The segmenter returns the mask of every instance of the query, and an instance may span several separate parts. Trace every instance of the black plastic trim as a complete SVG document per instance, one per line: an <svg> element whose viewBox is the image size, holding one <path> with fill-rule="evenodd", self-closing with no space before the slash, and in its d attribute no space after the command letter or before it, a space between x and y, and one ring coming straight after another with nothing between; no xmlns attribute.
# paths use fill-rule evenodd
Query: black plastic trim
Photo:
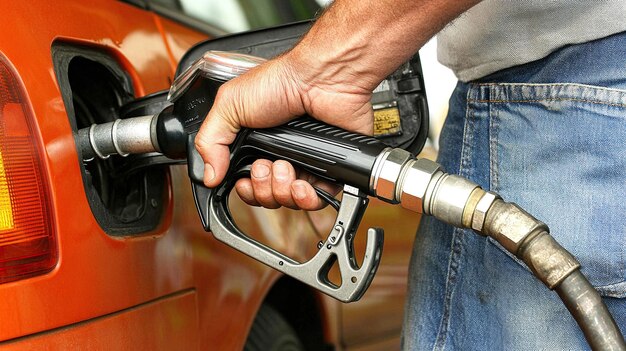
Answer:
<svg viewBox="0 0 626 351"><path fill-rule="evenodd" d="M145 173L134 175L132 179L139 188L135 189L141 200L141 208L136 216L116 215L107 208L96 188L91 175L82 161L81 153L77 146L77 160L79 164L86 196L94 217L100 226L107 234L115 236L125 236L145 233L154 230L161 222L166 209L168 171L166 167L155 168L139 171ZM77 59L90 61L104 68L111 76L111 85L118 100L116 104L109 112L111 116L106 118L111 121L118 117L120 106L134 99L134 92L131 79L115 60L105 52L89 47L56 41L52 45L51 52L55 73L72 130L76 137L79 126L76 113L75 101L71 84L70 71L72 63ZM133 161L129 158L124 160L106 160L121 165Z"/></svg>

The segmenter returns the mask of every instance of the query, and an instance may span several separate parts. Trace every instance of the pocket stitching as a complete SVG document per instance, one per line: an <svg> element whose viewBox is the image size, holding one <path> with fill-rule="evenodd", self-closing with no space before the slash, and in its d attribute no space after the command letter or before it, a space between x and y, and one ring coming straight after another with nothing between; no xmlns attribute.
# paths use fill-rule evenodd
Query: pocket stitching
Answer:
<svg viewBox="0 0 626 351"><path fill-rule="evenodd" d="M469 102L490 103L528 103L539 102L562 101L570 101L588 103L618 107L626 107L626 104L622 104L605 102L598 100L579 99L571 98L547 98L545 99L533 99L511 100L469 100Z"/></svg>
<svg viewBox="0 0 626 351"><path fill-rule="evenodd" d="M498 166L498 156L497 147L499 140L499 116L497 110L493 111L489 105L489 100L482 101L487 104L489 123L489 136L490 144L489 148L490 156L490 189L498 193L500 192ZM521 266L521 268L532 274L531 270L527 266L524 262L511 253L495 240L488 236L488 242L495 246L506 255ZM490 91L491 93L491 86Z"/></svg>
<svg viewBox="0 0 626 351"><path fill-rule="evenodd" d="M496 87L498 86L511 87L570 87L580 88L584 89L588 89L601 90L609 92L622 93L626 94L626 89L620 89L597 85L587 84L583 84L571 82L553 83L499 83L494 82L490 83L479 83L475 85L481 86Z"/></svg>

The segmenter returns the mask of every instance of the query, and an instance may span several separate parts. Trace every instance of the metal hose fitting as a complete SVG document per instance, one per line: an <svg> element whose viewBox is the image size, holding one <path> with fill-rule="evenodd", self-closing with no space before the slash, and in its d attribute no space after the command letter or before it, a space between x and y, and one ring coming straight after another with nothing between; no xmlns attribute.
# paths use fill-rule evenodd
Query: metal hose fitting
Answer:
<svg viewBox="0 0 626 351"><path fill-rule="evenodd" d="M424 204L428 189L430 184L436 183L433 179L435 180L444 175L444 173L439 165L432 161L425 159L414 159L410 153L402 149L396 148L392 149L390 148L383 151L378 157L375 163L370 180L370 191L382 200L393 203L399 203L404 207L415 212L424 213L426 208Z"/></svg>
<svg viewBox="0 0 626 351"><path fill-rule="evenodd" d="M406 165L413 158L411 154L403 149L395 148L387 148L379 155L375 161L370 179L370 190L379 198L385 201L397 204L400 200L396 195L397 183L405 177L401 175Z"/></svg>
<svg viewBox="0 0 626 351"><path fill-rule="evenodd" d="M478 185L462 177L445 173L437 163L426 159L412 159L411 154L403 149L386 149L379 157L375 164L370 183L372 192L379 198L392 203L399 203L403 207L412 211L434 216L441 220L456 226L463 226L463 220L466 203Z"/></svg>
<svg viewBox="0 0 626 351"><path fill-rule="evenodd" d="M455 175L445 174L438 178L435 184L430 184L426 194L431 196L426 197L425 206L425 213L433 216L445 222L457 227L464 227L463 222L463 214L467 204L472 197L472 193L480 186L462 177Z"/></svg>

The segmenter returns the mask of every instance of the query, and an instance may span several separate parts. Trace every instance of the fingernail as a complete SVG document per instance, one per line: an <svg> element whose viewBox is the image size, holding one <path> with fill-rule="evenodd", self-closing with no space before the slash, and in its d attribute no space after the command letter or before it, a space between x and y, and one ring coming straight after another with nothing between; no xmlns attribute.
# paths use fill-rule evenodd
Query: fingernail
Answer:
<svg viewBox="0 0 626 351"><path fill-rule="evenodd" d="M280 180L287 179L289 173L288 168L285 164L278 162L274 164L273 169L275 177Z"/></svg>
<svg viewBox="0 0 626 351"><path fill-rule="evenodd" d="M270 170L268 166L263 164L259 164L252 168L252 175L256 178L263 178L267 177L270 173Z"/></svg>
<svg viewBox="0 0 626 351"><path fill-rule="evenodd" d="M306 198L306 190L303 184L300 184L296 182L292 184L293 190L293 195L295 199L301 200L305 198Z"/></svg>
<svg viewBox="0 0 626 351"><path fill-rule="evenodd" d="M204 165L205 169L204 174L204 178L205 180L210 182L211 181L215 178L215 173L213 167L209 164L207 163Z"/></svg>

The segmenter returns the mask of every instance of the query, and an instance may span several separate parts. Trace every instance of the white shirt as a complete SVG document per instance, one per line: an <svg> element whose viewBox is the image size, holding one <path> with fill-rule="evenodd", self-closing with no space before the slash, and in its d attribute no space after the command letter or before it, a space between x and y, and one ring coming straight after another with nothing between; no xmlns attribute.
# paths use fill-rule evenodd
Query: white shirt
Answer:
<svg viewBox="0 0 626 351"><path fill-rule="evenodd" d="M484 0L456 19L438 34L438 60L453 70L459 80L467 82L506 68L540 59L557 49L566 45L585 42L615 34L626 30L626 0Z"/></svg>

